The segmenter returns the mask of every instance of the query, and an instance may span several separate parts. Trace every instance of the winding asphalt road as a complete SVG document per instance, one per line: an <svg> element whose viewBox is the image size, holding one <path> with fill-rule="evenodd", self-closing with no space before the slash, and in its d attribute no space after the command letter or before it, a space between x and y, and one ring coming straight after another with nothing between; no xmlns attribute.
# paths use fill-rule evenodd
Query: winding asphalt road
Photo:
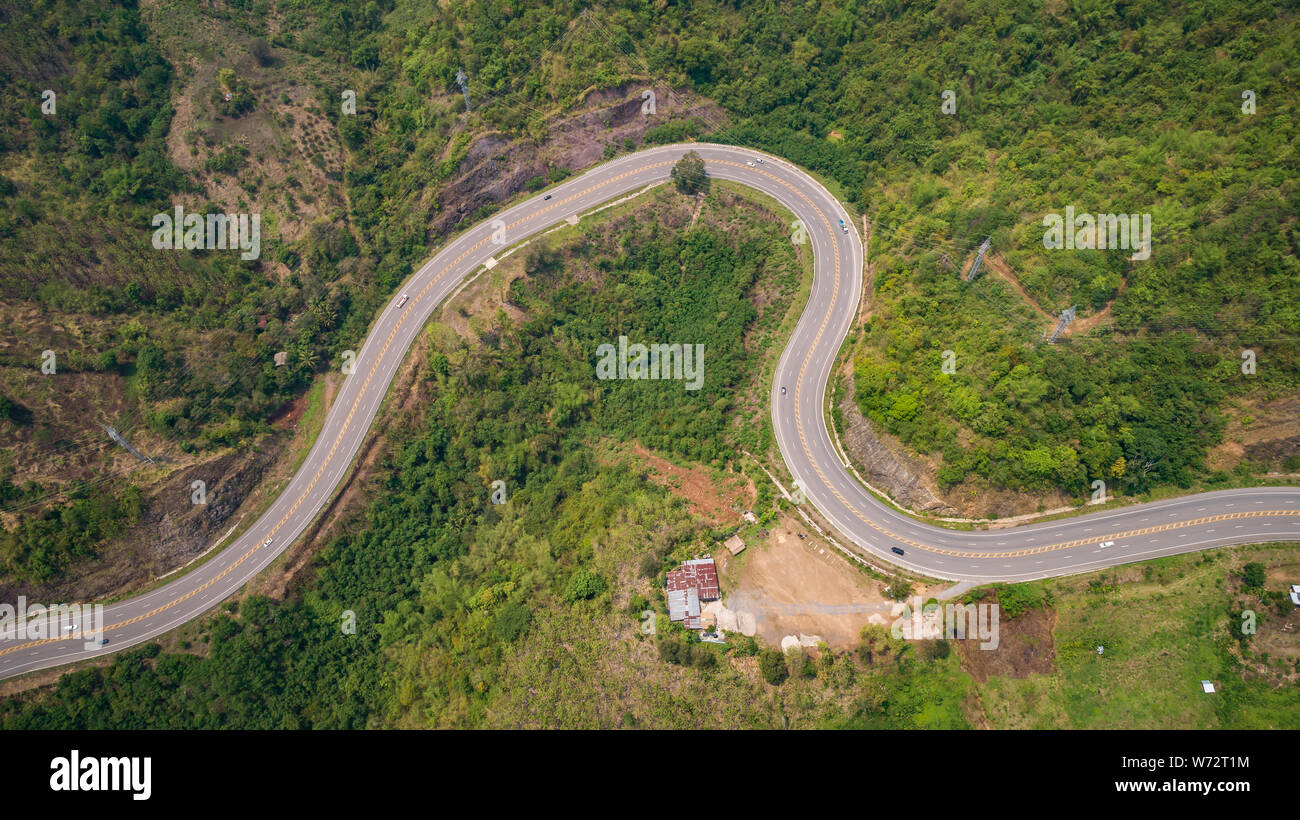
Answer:
<svg viewBox="0 0 1300 820"><path fill-rule="evenodd" d="M355 372L346 378L313 448L286 488L254 525L202 565L149 592L106 607L104 634L110 643L88 647L84 638L61 635L32 640L0 640L0 678L118 651L156 637L216 606L266 567L309 527L346 475L366 436L405 354L434 310L472 273L516 243L612 199L663 181L687 149L703 156L710 177L743 183L777 200L805 224L813 252L816 273L808 302L775 371L771 399L774 432L782 455L808 501L853 545L871 555L929 576L957 580L1024 580L1075 573L1159 556L1233 544L1300 539L1300 488L1259 488L1214 492L1020 527L990 531L954 531L920 523L870 494L851 476L837 455L822 410L827 384L838 350L852 323L862 294L863 247L850 215L822 185L784 160L747 149L703 143L652 148L618 158L505 210L459 236L412 275L402 292L411 298L399 308L400 293L379 316L357 356Z"/></svg>

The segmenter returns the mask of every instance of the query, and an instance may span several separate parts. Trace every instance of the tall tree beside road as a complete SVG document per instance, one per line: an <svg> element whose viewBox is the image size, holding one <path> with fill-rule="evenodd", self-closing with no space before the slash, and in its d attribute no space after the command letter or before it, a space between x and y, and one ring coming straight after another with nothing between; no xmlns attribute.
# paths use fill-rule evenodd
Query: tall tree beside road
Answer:
<svg viewBox="0 0 1300 820"><path fill-rule="evenodd" d="M693 195L707 190L709 183L702 158L695 151L688 151L674 167L670 175L678 190L684 194Z"/></svg>

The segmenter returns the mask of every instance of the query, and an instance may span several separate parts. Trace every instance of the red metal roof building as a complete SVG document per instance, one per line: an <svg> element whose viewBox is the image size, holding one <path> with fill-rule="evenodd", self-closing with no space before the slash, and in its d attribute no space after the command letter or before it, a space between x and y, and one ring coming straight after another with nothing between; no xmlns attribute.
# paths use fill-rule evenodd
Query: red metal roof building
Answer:
<svg viewBox="0 0 1300 820"><path fill-rule="evenodd" d="M700 602L716 600L721 597L716 564L712 558L684 561L680 567L667 573L667 592L670 621L683 622L689 629L700 629Z"/></svg>
<svg viewBox="0 0 1300 820"><path fill-rule="evenodd" d="M716 565L712 558L683 561L679 568L668 573L668 590L695 588L701 601L710 601L720 598L719 580Z"/></svg>

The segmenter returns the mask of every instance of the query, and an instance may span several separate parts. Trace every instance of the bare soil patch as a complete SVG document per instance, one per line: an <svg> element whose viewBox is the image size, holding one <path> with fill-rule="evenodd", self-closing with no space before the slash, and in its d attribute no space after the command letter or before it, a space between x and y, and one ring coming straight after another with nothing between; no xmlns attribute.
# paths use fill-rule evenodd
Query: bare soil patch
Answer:
<svg viewBox="0 0 1300 820"><path fill-rule="evenodd" d="M1225 419L1224 440L1210 450L1207 456L1207 465L1213 469L1232 470L1245 459L1269 472L1294 473L1298 471L1287 466L1288 460L1300 454L1300 397L1285 396L1271 401L1264 398L1242 399L1222 408Z"/></svg>
<svg viewBox="0 0 1300 820"><path fill-rule="evenodd" d="M272 427L279 430L287 430L295 428L301 420L306 409L309 404L310 389L289 402L282 408L271 416L268 420Z"/></svg>
<svg viewBox="0 0 1300 820"><path fill-rule="evenodd" d="M998 624L999 641L996 649L981 649L978 637L950 641L958 653L962 667L980 685L994 676L1024 678L1034 674L1050 674L1053 670L1055 655L1053 632L1055 624L1055 613L1049 609L1034 608L1025 612L1015 619L1002 618ZM996 601L996 596L987 596L984 602L991 603Z"/></svg>
<svg viewBox="0 0 1300 820"><path fill-rule="evenodd" d="M1054 326L1057 319L1041 307L1028 293L1002 257L996 253L990 252L985 257L983 265L994 272L1014 289L1025 303L1033 309L1044 322ZM974 253L963 269L968 270L974 259Z"/></svg>
<svg viewBox="0 0 1300 820"><path fill-rule="evenodd" d="M658 455L636 442L628 449L647 469L647 478L686 499L693 515L715 527L732 525L739 522L741 514L752 507L757 494L752 481L741 475L714 476L705 467L677 465Z"/></svg>
<svg viewBox="0 0 1300 820"><path fill-rule="evenodd" d="M550 124L546 141L539 145L525 139L511 140L498 133L484 134L474 140L456 174L437 195L429 233L431 239L449 234L486 203L503 202L526 187L529 180L545 176L554 168L577 170L599 162L605 155L606 146L620 147L627 139L639 144L646 130L668 121L698 116L726 120L726 115L717 106L684 90L671 90L676 104L673 116L643 116L641 94L646 86L640 83L589 92L576 111L557 115ZM667 98L670 89L663 86L651 86L661 99Z"/></svg>
<svg viewBox="0 0 1300 820"><path fill-rule="evenodd" d="M818 635L833 649L850 649L857 646L862 628L875 616L877 623L892 623L891 612L895 604L883 595L883 585L852 566L797 518L783 515L763 542L751 545L738 556L723 555L720 560L725 604L732 611L753 613L757 636L772 645L779 645L784 636L795 634Z"/></svg>
<svg viewBox="0 0 1300 820"><path fill-rule="evenodd" d="M1055 327L1058 319L1046 310L1030 296L1003 257L995 253L988 253L985 258L983 265L994 272L1014 289L1023 301L1039 315L1049 330ZM1127 285L1127 279L1123 278L1115 296L1100 310L1088 316L1078 318L1063 330L1061 336L1067 336L1084 334L1109 320L1114 301ZM968 270L974 259L975 254L971 254L962 270Z"/></svg>

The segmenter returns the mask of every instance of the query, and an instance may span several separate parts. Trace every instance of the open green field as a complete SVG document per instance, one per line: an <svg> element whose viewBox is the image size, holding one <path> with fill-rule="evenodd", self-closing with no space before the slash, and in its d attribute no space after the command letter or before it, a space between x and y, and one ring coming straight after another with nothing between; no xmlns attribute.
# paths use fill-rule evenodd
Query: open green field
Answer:
<svg viewBox="0 0 1300 820"><path fill-rule="evenodd" d="M1299 633L1281 631L1287 622L1300 622L1289 601L1281 611L1242 591L1237 577L1244 562L1257 561L1300 584L1300 546L1274 545L1222 550L1167 558L1110 571L1057 580L1050 584L1054 617L1055 670L1023 679L996 676L978 688L988 721L997 728L1300 728ZM1259 663L1250 645L1275 641L1285 635L1280 648L1289 661L1273 662L1265 675L1251 668ZM1240 648L1233 634L1243 607L1258 612L1259 634ZM1214 682L1216 694L1202 693L1201 680Z"/></svg>

